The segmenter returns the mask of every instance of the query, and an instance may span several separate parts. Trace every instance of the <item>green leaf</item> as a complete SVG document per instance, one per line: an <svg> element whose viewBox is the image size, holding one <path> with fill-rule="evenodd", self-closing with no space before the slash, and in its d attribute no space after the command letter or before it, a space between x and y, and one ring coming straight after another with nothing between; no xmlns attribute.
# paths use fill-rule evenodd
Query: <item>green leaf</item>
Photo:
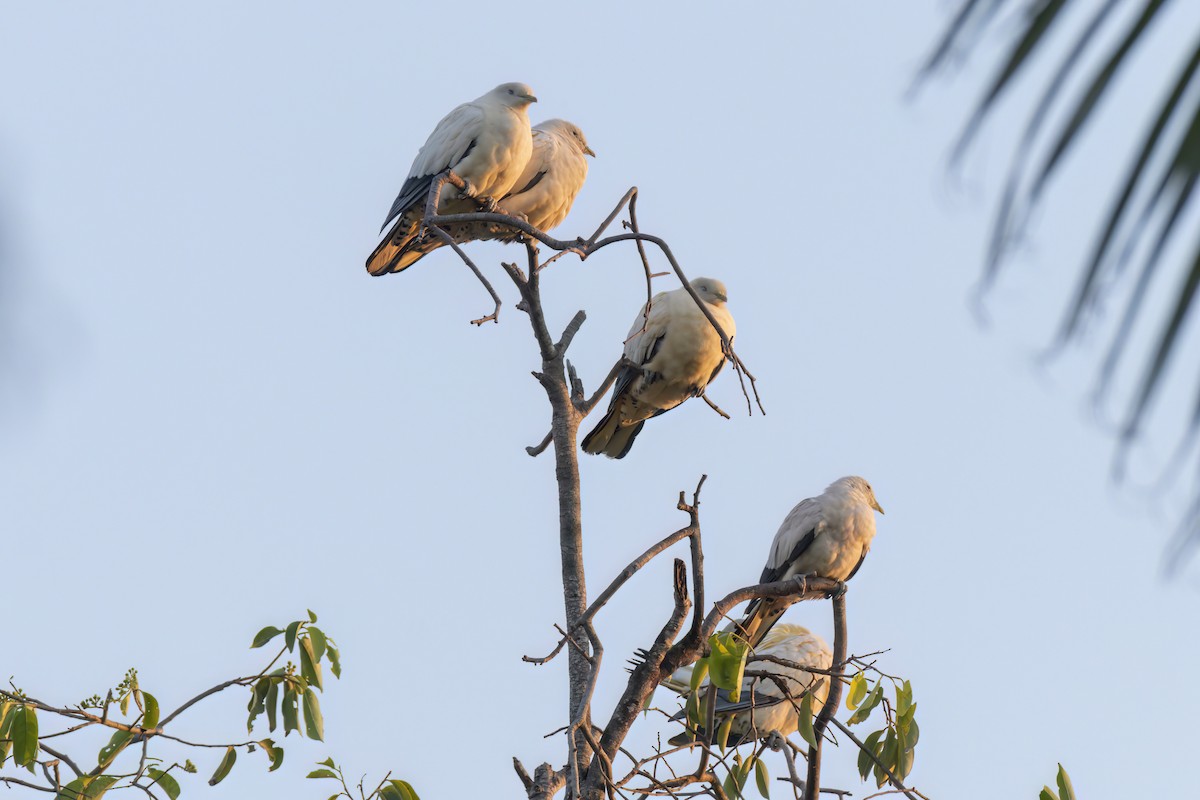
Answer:
<svg viewBox="0 0 1200 800"><path fill-rule="evenodd" d="M230 772L236 760L237 755L234 747L228 746L226 752L216 770L208 782L210 786L214 786L221 782Z"/></svg>
<svg viewBox="0 0 1200 800"><path fill-rule="evenodd" d="M120 697L119 706L122 716L126 716L128 713L131 692L127 692Z"/></svg>
<svg viewBox="0 0 1200 800"><path fill-rule="evenodd" d="M13 759L17 766L30 766L35 763L38 750L38 724L35 707L28 704L21 704L11 713L12 719L9 730L13 751Z"/></svg>
<svg viewBox="0 0 1200 800"><path fill-rule="evenodd" d="M160 718L160 709L159 704L155 697L149 693L141 691L144 709L144 713L141 725L144 728L151 730L157 728Z"/></svg>
<svg viewBox="0 0 1200 800"><path fill-rule="evenodd" d="M817 742L813 726L813 700L811 692L807 692L802 699L798 716L798 732L804 740L811 747L816 748Z"/></svg>
<svg viewBox="0 0 1200 800"><path fill-rule="evenodd" d="M273 626L266 626L259 631L254 637L251 645L251 649L259 648L267 644L273 639L284 632L284 631Z"/></svg>
<svg viewBox="0 0 1200 800"><path fill-rule="evenodd" d="M401 780L390 780L380 789L380 797L384 800L419 800L419 796L408 782Z"/></svg>
<svg viewBox="0 0 1200 800"><path fill-rule="evenodd" d="M252 689L247 708L248 712L247 727L247 733L252 732L255 719L265 711L267 695L272 684L272 679L264 677L258 680Z"/></svg>
<svg viewBox="0 0 1200 800"><path fill-rule="evenodd" d="M697 692L705 677L708 675L709 665L707 658L700 658L694 665L689 680L689 687L692 693Z"/></svg>
<svg viewBox="0 0 1200 800"><path fill-rule="evenodd" d="M151 785L158 784L171 800L177 800L181 792L180 786L173 776L162 770L152 767L147 770L152 782Z"/></svg>
<svg viewBox="0 0 1200 800"><path fill-rule="evenodd" d="M887 730L883 747L879 753L879 760L890 770L895 771L898 745L893 730ZM877 787L881 787L887 782L887 775L877 763L874 772L875 778L877 783Z"/></svg>
<svg viewBox="0 0 1200 800"><path fill-rule="evenodd" d="M1072 784L1067 773L1060 763L1058 764L1057 785L1059 792L1060 800L1075 800L1075 796Z"/></svg>
<svg viewBox="0 0 1200 800"><path fill-rule="evenodd" d="M121 779L117 776L99 775L92 779L87 785L83 792L82 797L86 800L97 800L102 797L107 791L111 787Z"/></svg>
<svg viewBox="0 0 1200 800"><path fill-rule="evenodd" d="M739 700L746 661L749 651L748 643L731 632L722 632L713 635L709 640L711 652L708 657L709 665L709 679L712 684L728 692L730 701L735 702Z"/></svg>
<svg viewBox="0 0 1200 800"><path fill-rule="evenodd" d="M269 731L274 732L277 724L277 712L279 700L279 681L275 680L271 680L267 693L265 701L265 708L268 720Z"/></svg>
<svg viewBox="0 0 1200 800"><path fill-rule="evenodd" d="M722 783L722 787L728 800L741 800L741 794L737 787L736 774L736 769L731 769L725 777Z"/></svg>
<svg viewBox="0 0 1200 800"><path fill-rule="evenodd" d="M757 788L761 796L769 800L769 776L765 762L761 758L755 759L755 775Z"/></svg>
<svg viewBox="0 0 1200 800"><path fill-rule="evenodd" d="M863 742L864 747L859 752L857 763L858 771L861 777L864 782L875 766L875 762L871 755L878 756L880 748L879 741L887 730L881 729L870 734Z"/></svg>
<svg viewBox="0 0 1200 800"><path fill-rule="evenodd" d="M268 738L258 742L272 763L268 770L272 772L279 768L283 762L284 754L283 748L276 746L273 740Z"/></svg>
<svg viewBox="0 0 1200 800"><path fill-rule="evenodd" d="M1048 786L1044 786L1043 790L1039 794L1039 800L1060 800L1057 796Z"/></svg>
<svg viewBox="0 0 1200 800"><path fill-rule="evenodd" d="M327 766L333 769L336 769L336 765L331 757L329 757L323 761L317 763L320 765Z"/></svg>
<svg viewBox="0 0 1200 800"><path fill-rule="evenodd" d="M294 621L288 625L286 630L285 641L286 646L289 651L293 651L296 640L297 633L301 624L301 621Z"/></svg>
<svg viewBox="0 0 1200 800"><path fill-rule="evenodd" d="M323 740L323 720L317 696L311 688L306 688L304 695L304 712L308 737L317 740Z"/></svg>
<svg viewBox="0 0 1200 800"><path fill-rule="evenodd" d="M307 629L308 638L312 640L312 646L314 662L319 664L326 651L327 643L327 638L321 630L315 627L310 625Z"/></svg>
<svg viewBox="0 0 1200 800"><path fill-rule="evenodd" d="M867 680L861 671L852 678L846 700L846 708L852 711L858 707L867 694L868 686Z"/></svg>
<svg viewBox="0 0 1200 800"><path fill-rule="evenodd" d="M306 777L310 779L323 778L327 778L338 779L338 775L329 769L317 769L309 773Z"/></svg>
<svg viewBox="0 0 1200 800"><path fill-rule="evenodd" d="M83 795L84 790L91 779L88 777L81 777L73 780L61 788L55 798L55 800L79 800Z"/></svg>
<svg viewBox="0 0 1200 800"><path fill-rule="evenodd" d="M292 731L299 731L299 713L298 709L299 697L291 681L289 681L285 688L282 704L282 712L284 724L285 737Z"/></svg>
<svg viewBox="0 0 1200 800"><path fill-rule="evenodd" d="M318 618L316 614L309 608L307 611L309 617L310 623L316 623Z"/></svg>
<svg viewBox="0 0 1200 800"><path fill-rule="evenodd" d="M116 757L127 745L134 735L130 731L118 730L113 734L108 743L99 751L98 758L98 763L99 771L102 771L110 765Z"/></svg>
<svg viewBox="0 0 1200 800"><path fill-rule="evenodd" d="M327 657L330 663L330 669L333 675L340 679L341 672L340 657L339 651L331 644L327 644Z"/></svg>
<svg viewBox="0 0 1200 800"><path fill-rule="evenodd" d="M300 657L301 673L310 686L323 690L320 664L314 652L314 647L311 637L300 638Z"/></svg>

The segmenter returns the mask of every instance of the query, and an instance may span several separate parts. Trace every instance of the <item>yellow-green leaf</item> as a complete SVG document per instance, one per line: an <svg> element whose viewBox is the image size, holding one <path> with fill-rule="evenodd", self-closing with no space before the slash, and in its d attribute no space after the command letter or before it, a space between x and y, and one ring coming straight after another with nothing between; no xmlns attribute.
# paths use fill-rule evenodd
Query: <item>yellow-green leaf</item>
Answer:
<svg viewBox="0 0 1200 800"><path fill-rule="evenodd" d="M234 747L229 746L216 770L208 782L210 786L214 786L221 782L230 772L236 760L237 755Z"/></svg>
<svg viewBox="0 0 1200 800"><path fill-rule="evenodd" d="M314 646L311 637L306 636L300 639L300 657L301 673L310 686L323 690L321 668L314 651Z"/></svg>
<svg viewBox="0 0 1200 800"><path fill-rule="evenodd" d="M279 768L283 762L284 754L283 748L276 746L273 740L268 738L257 742L261 746L271 762L269 769L272 772Z"/></svg>
<svg viewBox="0 0 1200 800"><path fill-rule="evenodd" d="M877 684L875 688L869 693L866 699L852 715L847 721L847 725L853 725L865 721L874 709L882 701L883 693L883 688L881 684Z"/></svg>
<svg viewBox="0 0 1200 800"><path fill-rule="evenodd" d="M0 702L0 766L2 766L7 758L11 747L11 741L9 738L9 729L11 725L16 705L10 701Z"/></svg>
<svg viewBox="0 0 1200 800"><path fill-rule="evenodd" d="M1043 790L1039 794L1039 800L1060 800L1057 796L1048 786L1044 786Z"/></svg>
<svg viewBox="0 0 1200 800"><path fill-rule="evenodd" d="M712 684L727 691L732 702L737 702L740 698L740 694L746 661L749 651L748 643L743 639L730 632L720 632L709 638L710 651L709 660L709 679Z"/></svg>
<svg viewBox="0 0 1200 800"><path fill-rule="evenodd" d="M766 765L762 758L755 759L755 769L756 785L761 797L769 799L769 776Z"/></svg>
<svg viewBox="0 0 1200 800"><path fill-rule="evenodd" d="M147 770L152 782L152 786L156 784L161 787L171 800L177 800L181 791L180 786L173 776L162 770L152 767Z"/></svg>
<svg viewBox="0 0 1200 800"><path fill-rule="evenodd" d="M82 797L86 800L99 800L107 791L114 784L120 780L118 776L100 775L92 779L87 785L83 792Z"/></svg>
<svg viewBox="0 0 1200 800"><path fill-rule="evenodd" d="M733 715L727 715L718 728L717 735L714 743L717 744L723 754L727 748L727 742L731 730L733 719Z"/></svg>
<svg viewBox="0 0 1200 800"><path fill-rule="evenodd" d="M133 735L129 731L117 730L112 736L107 744L99 751L98 758L98 766L100 772L108 767L122 750L126 747Z"/></svg>
<svg viewBox="0 0 1200 800"><path fill-rule="evenodd" d="M306 777L310 779L318 779L325 778L338 779L337 774L328 769L318 769L310 772Z"/></svg>
<svg viewBox="0 0 1200 800"><path fill-rule="evenodd" d="M798 732L806 743L815 748L817 744L815 733L813 727L813 701L811 692L807 692L802 699L798 716Z"/></svg>
<svg viewBox="0 0 1200 800"><path fill-rule="evenodd" d="M155 729L158 725L160 718L160 708L158 702L154 696L147 692L142 691L142 695L144 710L143 720L141 726L147 729Z"/></svg>
<svg viewBox="0 0 1200 800"><path fill-rule="evenodd" d="M912 705L912 691L910 682L906 680L903 683L895 688L896 704L896 709L897 713L902 715L906 713Z"/></svg>
<svg viewBox="0 0 1200 800"><path fill-rule="evenodd" d="M689 678L689 687L692 693L696 692L707 675L709 667L707 658L700 658L693 666L692 672Z"/></svg>
<svg viewBox="0 0 1200 800"><path fill-rule="evenodd" d="M28 704L20 704L15 710L11 712L12 720L9 727L9 735L12 740L12 749L13 758L17 766L30 766L35 763L38 750L38 724L35 707Z"/></svg>
<svg viewBox="0 0 1200 800"><path fill-rule="evenodd" d="M1067 773L1060 763L1058 764L1057 783L1059 791L1059 800L1075 800L1075 797L1072 784Z"/></svg>
<svg viewBox="0 0 1200 800"><path fill-rule="evenodd" d="M310 739L323 740L323 720L317 696L311 688L306 688L304 695L304 711L307 734Z"/></svg>
<svg viewBox="0 0 1200 800"><path fill-rule="evenodd" d="M862 701L865 697L868 689L867 681L863 673L859 672L852 679L847 693L846 704L847 709L853 711Z"/></svg>
<svg viewBox="0 0 1200 800"><path fill-rule="evenodd" d="M81 777L73 780L61 788L55 798L55 800L79 800L83 795L84 790L91 779L88 777Z"/></svg>
<svg viewBox="0 0 1200 800"><path fill-rule="evenodd" d="M333 675L340 679L341 672L340 657L339 651L331 644L327 644L327 657L330 664L330 669Z"/></svg>

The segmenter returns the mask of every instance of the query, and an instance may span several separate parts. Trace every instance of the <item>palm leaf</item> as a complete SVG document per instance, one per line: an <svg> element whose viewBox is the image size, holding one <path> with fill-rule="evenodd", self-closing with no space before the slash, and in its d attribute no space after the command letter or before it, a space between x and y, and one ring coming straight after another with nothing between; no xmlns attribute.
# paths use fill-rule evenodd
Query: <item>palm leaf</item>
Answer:
<svg viewBox="0 0 1200 800"><path fill-rule="evenodd" d="M1114 197L1080 266L1078 283L1067 304L1051 349L1055 352L1080 336L1084 319L1117 289L1129 293L1097 375L1096 392L1100 400L1113 393L1114 376L1132 358L1127 351L1135 329L1155 324L1158 330L1141 363L1135 387L1126 400L1115 463L1119 468L1172 375L1172 355L1180 349L1185 326L1200 291L1200 235L1192 262L1168 265L1176 272L1168 274L1166 251L1185 231L1180 221L1191 207L1200 173L1200 90L1195 79L1200 66L1200 41L1196 43L1176 76L1163 76L1163 99L1149 111L1151 122L1129 156L1129 167L1114 188ZM998 205L984 265L984 287L995 278L1032 215L1046 198L1063 163L1095 120L1105 117L1104 102L1123 71L1146 49L1174 5L1167 0L1096 0L1090 6L1078 0L964 0L917 75L918 84L960 50L974 48L986 34L999 28L998 19L1015 17L1021 21L952 148L951 165L959 163L996 110L1001 97L1029 78L1029 65L1063 38L1051 33L1067 27L1076 9L1088 10L1042 89L1018 140ZM1152 288L1171 280L1170 274L1177 274L1163 318L1157 322L1144 301ZM1183 424L1188 448L1200 440L1200 400L1198 396L1193 413ZM1199 498L1185 521L1193 535L1200 534ZM1130 11L1116 36L1105 37L1119 9ZM1138 264L1131 282L1125 273L1135 258ZM1153 228L1153 239L1146 248L1141 242ZM1046 136L1049 119L1059 120ZM1080 86L1068 94L1066 86Z"/></svg>

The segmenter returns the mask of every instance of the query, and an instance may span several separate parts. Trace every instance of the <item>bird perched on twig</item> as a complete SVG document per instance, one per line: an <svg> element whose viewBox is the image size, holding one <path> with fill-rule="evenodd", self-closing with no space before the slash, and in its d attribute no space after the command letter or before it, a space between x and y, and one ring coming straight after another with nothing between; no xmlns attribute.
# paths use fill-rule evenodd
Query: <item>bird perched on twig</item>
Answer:
<svg viewBox="0 0 1200 800"><path fill-rule="evenodd" d="M543 231L550 231L565 219L588 174L588 166L585 156L595 156L580 127L563 120L553 119L538 124L532 128L532 155L509 193L500 199L501 211L513 216L522 217L533 227ZM520 233L507 226L494 223L474 222L449 225L443 228L456 243L483 240L513 241ZM409 244L403 259L410 263L446 244L437 236L427 236Z"/></svg>
<svg viewBox="0 0 1200 800"><path fill-rule="evenodd" d="M808 670L831 670L832 652L825 641L802 626L781 623L767 634L753 652L757 655L770 655L793 663L798 666L785 665L770 661L751 661L746 669L778 675L787 692L774 679L751 676L743 678L740 699L736 702L730 701L728 691L719 688L716 693L715 718L719 724L729 717L733 717L727 742L730 747L764 737L773 730L785 737L797 731L799 706L805 691L812 689L814 710L819 710L828 695L828 677ZM689 666L678 670L661 682L664 686L686 697L690 692L690 681L693 668ZM670 745L681 745L693 740L688 732L670 739ZM707 678L697 687L702 697L709 683ZM673 718L682 719L684 715L682 711ZM696 735L704 736L702 728Z"/></svg>
<svg viewBox="0 0 1200 800"><path fill-rule="evenodd" d="M624 350L625 358L633 365L623 368L617 377L607 412L596 427L582 441L584 452L620 459L627 454L646 420L664 413L692 397L701 396L724 365L726 358L720 337L688 291L682 288L654 295L648 307L643 306L629 331ZM724 283L710 278L696 278L690 284L730 340L736 333L735 322L726 307L727 293Z"/></svg>
<svg viewBox="0 0 1200 800"><path fill-rule="evenodd" d="M474 211L477 205L467 198L477 198L486 205L492 205L513 188L529 161L532 151L532 135L527 110L529 105L537 100L531 88L522 83L504 83L476 99L458 106L441 120L416 156L409 173L382 227L397 221L367 260L367 270L373 275L402 271L424 255L416 246L428 193L434 177L450 168L469 185L464 193L451 185L443 188L438 208L439 215Z"/></svg>
<svg viewBox="0 0 1200 800"><path fill-rule="evenodd" d="M801 501L788 514L775 536L759 583L769 583L801 575L813 575L846 582L854 576L863 562L876 532L874 512L884 513L869 483L859 476L847 476L834 481L821 495ZM743 619L727 628L737 632L754 646L762 639L793 601L781 598L764 598L751 601Z"/></svg>

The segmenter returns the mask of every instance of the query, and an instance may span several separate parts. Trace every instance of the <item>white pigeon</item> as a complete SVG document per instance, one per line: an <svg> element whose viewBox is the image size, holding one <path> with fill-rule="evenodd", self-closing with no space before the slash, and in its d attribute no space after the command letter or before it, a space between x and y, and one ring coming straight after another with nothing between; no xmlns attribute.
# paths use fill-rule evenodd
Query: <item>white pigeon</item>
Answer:
<svg viewBox="0 0 1200 800"><path fill-rule="evenodd" d="M876 532L875 512L884 513L869 483L859 476L849 476L833 481L820 496L803 500L790 511L775 536L759 583L769 583L800 575L811 575L846 581L855 575L866 556ZM730 627L756 646L793 601L781 598L764 598L750 603L742 620Z"/></svg>
<svg viewBox="0 0 1200 800"><path fill-rule="evenodd" d="M831 649L823 639L800 625L778 624L753 651L757 655L770 655L801 665L795 667L768 661L751 661L746 669L780 675L787 690L787 695L773 679L751 676L743 679L739 701L731 702L727 690L717 690L714 712L719 723L733 716L726 744L732 747L762 738L774 730L785 737L797 731L799 707L805 691L811 688L813 712L819 712L827 697L829 685L827 676L809 670L830 670L833 661ZM691 667L683 667L662 681L663 685L686 697L690 693ZM692 736L686 733L669 740L673 746L692 741ZM703 698L710 681L706 677L697 689ZM674 718L683 719L683 711ZM703 736L702 728L697 734Z"/></svg>
<svg viewBox="0 0 1200 800"><path fill-rule="evenodd" d="M368 259L367 270L373 275L401 271L424 255L412 245L417 239L432 178L449 168L468 183L467 195L483 200L503 197L516 183L526 166L532 153L532 139L527 107L537 100L529 86L521 83L504 83L471 102L460 105L443 118L417 154L408 176L390 210L383 226L396 222ZM443 189L438 209L439 214L462 213L475 210L476 206L454 187L447 184Z"/></svg>
<svg viewBox="0 0 1200 800"><path fill-rule="evenodd" d="M565 219L588 174L588 166L585 156L595 156L580 127L564 120L552 119L534 126L532 130L532 155L511 191L500 200L500 211L524 218L530 225L543 231L550 231ZM520 234L509 227L492 223L466 223L444 227L455 243L484 240L514 241ZM410 244L403 260L407 265L446 244L437 236L427 236Z"/></svg>
<svg viewBox="0 0 1200 800"><path fill-rule="evenodd" d="M626 340L624 354L636 367L626 366L618 375L607 412L600 422L582 441L584 452L620 459L627 454L646 420L666 412L692 397L700 396L725 364L725 358L720 337L687 291L682 288L654 295L647 317L645 305L634 321ZM735 322L726 307L727 293L724 283L710 278L698 278L689 282L731 341L736 333Z"/></svg>

